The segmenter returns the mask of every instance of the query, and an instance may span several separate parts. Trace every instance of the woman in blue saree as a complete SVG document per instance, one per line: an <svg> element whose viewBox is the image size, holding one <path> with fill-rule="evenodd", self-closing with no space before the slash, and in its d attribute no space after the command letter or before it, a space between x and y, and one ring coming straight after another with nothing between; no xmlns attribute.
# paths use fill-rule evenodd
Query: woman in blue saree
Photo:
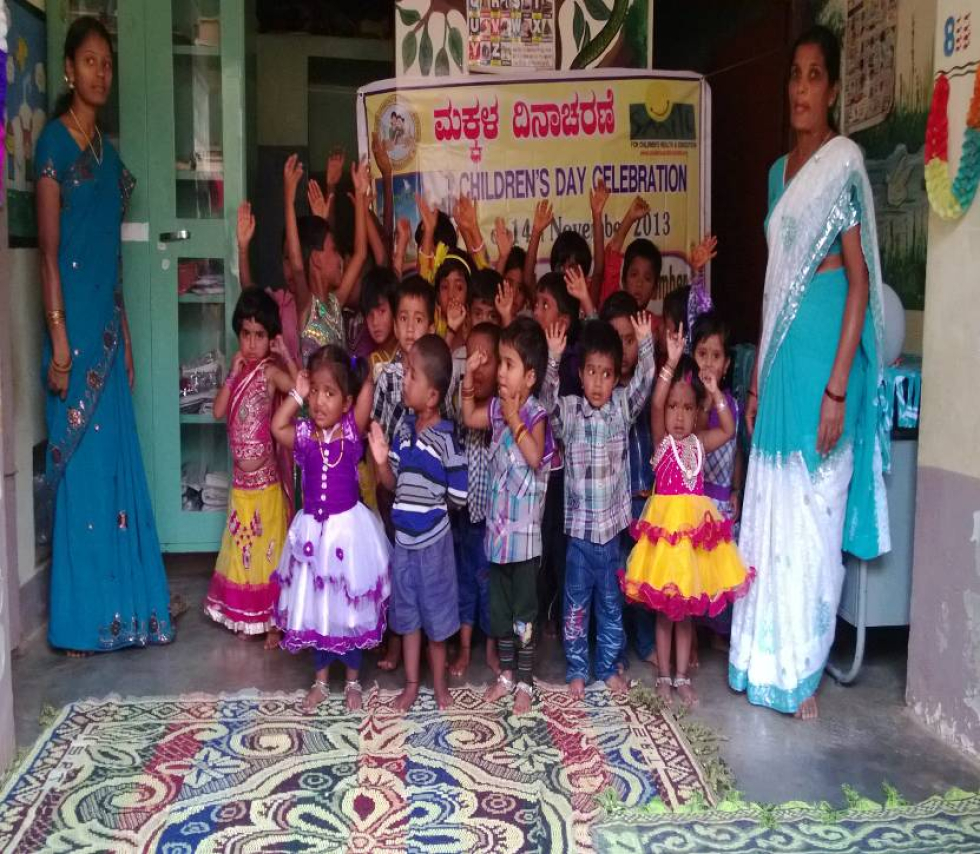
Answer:
<svg viewBox="0 0 980 854"><path fill-rule="evenodd" d="M124 206L135 184L112 145L103 139L96 123L97 111L106 102L112 81L112 53L108 33L97 20L85 17L73 22L65 42L66 103L42 133L35 152L38 224L43 294L48 332L42 367L47 383L48 483L54 498L53 552L50 591L49 642L73 655L170 642L173 638L167 584L140 452L131 397L132 357L120 283L120 229Z"/></svg>
<svg viewBox="0 0 980 854"><path fill-rule="evenodd" d="M839 92L840 50L835 36L819 26L803 35L795 46L789 84L790 115L797 142L792 152L775 163L769 175L768 262L763 303L762 335L746 413L752 436L739 545L746 563L756 568L758 578L747 596L734 605L729 674L731 688L746 692L750 702L804 718L817 717L816 691L832 645L844 573L842 549L869 560L890 548L882 470L888 437L881 433L877 392L881 376L881 278L872 193L859 148L832 130L828 114Z"/></svg>

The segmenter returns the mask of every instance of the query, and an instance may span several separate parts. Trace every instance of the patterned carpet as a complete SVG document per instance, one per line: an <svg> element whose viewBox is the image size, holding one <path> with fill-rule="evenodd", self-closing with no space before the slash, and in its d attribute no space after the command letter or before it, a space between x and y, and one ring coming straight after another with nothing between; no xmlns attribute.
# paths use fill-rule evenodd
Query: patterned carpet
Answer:
<svg viewBox="0 0 980 854"><path fill-rule="evenodd" d="M596 797L604 793L626 807L644 805L657 796L675 809L686 803L712 804L714 795L676 720L598 689L589 691L583 702L571 702L564 689L542 686L533 713L520 719L482 702L481 689L455 689L456 707L445 714L436 710L431 694L424 695L409 717L390 710L391 691L368 694L365 714L345 716L338 692L311 717L299 711L300 695L244 695L85 701L66 706L0 791L0 851L161 851L169 854L214 851L467 852L593 851L593 825L604 815Z"/></svg>
<svg viewBox="0 0 980 854"><path fill-rule="evenodd" d="M955 790L911 805L886 786L886 797L881 804L860 796L845 786L846 805L838 809L828 803L812 804L797 802L778 805L754 804L731 798L712 809L690 804L675 812L653 803L641 812L609 803L611 815L619 814L619 818L594 827L595 848L609 854L643 854L654 851L669 851L673 854L821 854L978 854L980 850L980 793ZM660 806L659 815L651 815L651 807Z"/></svg>

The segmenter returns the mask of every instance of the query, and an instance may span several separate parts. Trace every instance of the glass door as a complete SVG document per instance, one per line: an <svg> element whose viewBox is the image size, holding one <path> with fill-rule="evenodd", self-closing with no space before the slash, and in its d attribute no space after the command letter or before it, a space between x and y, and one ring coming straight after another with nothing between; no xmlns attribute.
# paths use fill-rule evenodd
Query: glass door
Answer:
<svg viewBox="0 0 980 854"><path fill-rule="evenodd" d="M229 325L238 290L237 278L231 274L229 259L233 259L235 210L243 192L243 9L240 0L172 0L146 5L148 43L147 55L148 99L147 131L151 172L150 249L154 323L155 452L160 483L155 504L164 550L214 550L219 544L231 478L225 426L212 417L213 401L225 377L226 366L237 345Z"/></svg>

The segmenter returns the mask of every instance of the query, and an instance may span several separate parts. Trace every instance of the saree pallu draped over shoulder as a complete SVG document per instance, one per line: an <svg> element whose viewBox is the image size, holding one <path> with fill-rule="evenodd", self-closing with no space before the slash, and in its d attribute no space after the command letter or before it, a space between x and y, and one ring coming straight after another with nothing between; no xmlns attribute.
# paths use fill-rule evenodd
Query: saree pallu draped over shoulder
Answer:
<svg viewBox="0 0 980 854"><path fill-rule="evenodd" d="M878 397L881 382L882 284L872 194L859 147L840 136L823 146L785 187L780 160L770 173L770 215L767 225L769 255L763 304L763 328L759 351L759 405L746 480L740 546L745 562L758 568L755 586L734 607L729 674L731 688L746 692L750 702L791 714L816 691L832 645L844 571L841 549L868 560L890 549L883 471L887 468L888 442ZM869 279L869 300L859 346L848 377L843 433L831 455L821 456L816 449L821 406L838 348L849 284L844 267L817 273L826 255L839 252L840 234L858 225Z"/></svg>
<svg viewBox="0 0 980 854"><path fill-rule="evenodd" d="M60 186L58 266L73 366L66 398L46 393L48 495L55 502L48 641L55 647L83 651L105 651L172 641L173 633L169 611L169 594L141 454L123 352L123 302L120 281L120 227L125 205L135 184L112 145L105 142L101 164L89 149L81 150L59 119L48 123L37 144L35 163L38 179L53 178ZM47 339L42 360L42 383L46 376L52 353Z"/></svg>

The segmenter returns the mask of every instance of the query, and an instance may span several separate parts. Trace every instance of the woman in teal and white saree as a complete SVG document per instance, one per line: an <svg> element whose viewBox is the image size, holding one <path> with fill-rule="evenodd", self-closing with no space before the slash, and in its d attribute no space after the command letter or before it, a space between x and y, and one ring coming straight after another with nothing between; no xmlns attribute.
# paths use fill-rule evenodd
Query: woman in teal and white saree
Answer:
<svg viewBox="0 0 980 854"><path fill-rule="evenodd" d="M860 150L848 139L834 135L827 117L838 90L840 48L831 32L819 27L802 36L795 48L789 88L791 115L798 142L791 154L776 161L769 174L768 261L764 293L762 333L746 416L753 436L744 498L740 548L747 564L756 568L758 578L747 596L734 605L728 682L734 690L746 692L750 702L806 718L817 717L815 694L832 645L844 573L841 549L868 560L890 549L882 469L888 438L880 432L878 389L881 376L881 279L872 194Z"/></svg>

